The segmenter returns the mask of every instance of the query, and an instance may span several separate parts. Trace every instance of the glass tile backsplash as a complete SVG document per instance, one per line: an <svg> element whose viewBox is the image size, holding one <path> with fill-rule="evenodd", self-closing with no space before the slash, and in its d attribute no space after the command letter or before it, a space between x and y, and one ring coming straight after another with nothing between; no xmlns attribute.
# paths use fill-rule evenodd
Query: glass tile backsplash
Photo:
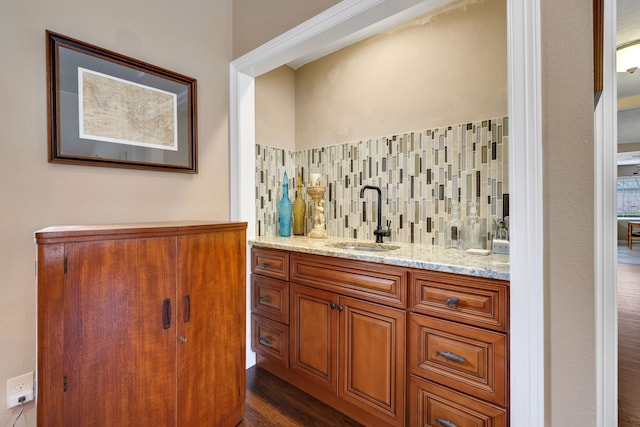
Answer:
<svg viewBox="0 0 640 427"><path fill-rule="evenodd" d="M329 236L374 240L373 231L377 224L377 198L374 192L366 192L364 198L360 198L360 188L364 185L375 185L382 189L382 211L383 227L390 220L392 233L388 241L445 246L445 225L451 216L453 202L460 202L460 217L464 222L475 206L481 221L481 240L484 247L491 241L494 221L508 214L508 117L503 117L467 123L301 151L291 151L256 145L256 228L258 236L277 236L278 219L277 204L281 197L283 175L286 170L289 177L290 199L294 200L298 174L302 175L304 199L307 203L306 234L312 229L311 200L304 189L311 173L320 173L322 183L326 186L325 199L326 228Z"/></svg>

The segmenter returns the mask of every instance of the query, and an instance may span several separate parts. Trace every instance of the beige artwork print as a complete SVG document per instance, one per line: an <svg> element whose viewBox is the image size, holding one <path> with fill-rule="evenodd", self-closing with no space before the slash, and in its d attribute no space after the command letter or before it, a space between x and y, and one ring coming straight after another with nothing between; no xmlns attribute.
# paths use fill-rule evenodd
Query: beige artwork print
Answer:
<svg viewBox="0 0 640 427"><path fill-rule="evenodd" d="M79 73L81 97L80 101L81 137L111 142L152 147L177 151L176 124L176 98L175 94L132 83L80 68Z"/></svg>

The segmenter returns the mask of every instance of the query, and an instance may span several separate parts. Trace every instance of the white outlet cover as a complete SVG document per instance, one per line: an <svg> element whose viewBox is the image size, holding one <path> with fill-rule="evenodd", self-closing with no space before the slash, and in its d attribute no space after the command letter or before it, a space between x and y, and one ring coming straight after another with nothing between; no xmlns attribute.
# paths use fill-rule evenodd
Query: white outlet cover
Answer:
<svg viewBox="0 0 640 427"><path fill-rule="evenodd" d="M33 371L11 378L7 379L7 407L9 408L19 405L18 398L25 395L25 403L33 399L34 381L34 376Z"/></svg>

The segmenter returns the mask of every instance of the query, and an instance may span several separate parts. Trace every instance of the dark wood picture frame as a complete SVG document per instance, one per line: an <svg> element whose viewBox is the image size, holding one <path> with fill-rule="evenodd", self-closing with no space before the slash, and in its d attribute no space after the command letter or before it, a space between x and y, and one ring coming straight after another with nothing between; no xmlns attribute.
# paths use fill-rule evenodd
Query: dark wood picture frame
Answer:
<svg viewBox="0 0 640 427"><path fill-rule="evenodd" d="M195 79L92 45L46 30L49 162L71 164L188 173L197 173L197 120L196 97L197 83Z"/></svg>
<svg viewBox="0 0 640 427"><path fill-rule="evenodd" d="M604 0L593 0L593 49L594 71L594 93L597 99L598 98L603 89L604 71L603 59L604 49Z"/></svg>

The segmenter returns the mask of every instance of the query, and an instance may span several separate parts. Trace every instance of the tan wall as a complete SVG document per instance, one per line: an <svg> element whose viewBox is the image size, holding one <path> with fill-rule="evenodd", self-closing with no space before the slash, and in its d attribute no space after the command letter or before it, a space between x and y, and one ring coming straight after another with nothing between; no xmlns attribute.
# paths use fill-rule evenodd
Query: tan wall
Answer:
<svg viewBox="0 0 640 427"><path fill-rule="evenodd" d="M0 37L5 41L1 48L0 86L3 100L0 109L0 325L0 426L11 425L18 411L5 409L6 379L36 369L36 279L34 275L35 246L33 240L33 230L53 224L120 222L190 218L226 220L229 216L228 107L229 93L229 63L231 59L231 0L190 2L188 9L180 2L135 1L117 0L105 2L31 0L26 2L4 1L0 3ZM47 116L45 74L45 28L101 46L198 79L199 135L199 174L191 175L52 164L47 163ZM30 404L17 425L35 426L34 404Z"/></svg>
<svg viewBox="0 0 640 427"><path fill-rule="evenodd" d="M640 143L627 143L623 144L618 144L617 152L622 153L629 152L640 151Z"/></svg>
<svg viewBox="0 0 640 427"><path fill-rule="evenodd" d="M300 150L430 128L469 122L507 115L506 0L486 0L454 9L427 19L412 21L412 24L360 42L308 64L296 70L296 148Z"/></svg>
<svg viewBox="0 0 640 427"><path fill-rule="evenodd" d="M233 0L233 58L237 58L320 13L341 1L339 0L315 0L311 1L289 0L270 0L266 2L262 0Z"/></svg>
<svg viewBox="0 0 640 427"><path fill-rule="evenodd" d="M295 73L293 69L285 65L255 78L255 136L257 144L293 151L295 150L295 128L296 124L295 97Z"/></svg>
<svg viewBox="0 0 640 427"><path fill-rule="evenodd" d="M591 35L591 3L580 0L541 0L542 62L542 90L544 225L544 275L546 295L547 369L548 425L595 426L595 405L594 260L593 225L594 221L593 78Z"/></svg>

